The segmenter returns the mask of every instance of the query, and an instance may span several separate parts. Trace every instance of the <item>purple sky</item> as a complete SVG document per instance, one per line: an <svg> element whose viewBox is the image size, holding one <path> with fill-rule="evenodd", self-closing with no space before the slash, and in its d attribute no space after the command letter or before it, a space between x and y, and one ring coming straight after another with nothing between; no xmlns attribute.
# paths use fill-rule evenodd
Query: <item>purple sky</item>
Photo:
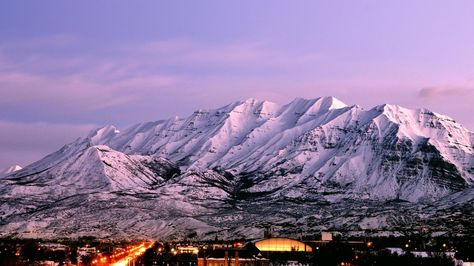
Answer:
<svg viewBox="0 0 474 266"><path fill-rule="evenodd" d="M122 127L138 122L188 115L195 109L219 107L233 101L251 97L285 103L296 97L313 98L331 94L348 104L358 104L368 108L383 103L391 103L411 107L425 107L452 117L472 130L474 126L473 110L474 88L474 1L411 1L336 1L277 1L189 1L93 1L31 0L27 1L3 1L0 5L0 169L13 164L26 165L82 135L95 126L113 124Z"/></svg>

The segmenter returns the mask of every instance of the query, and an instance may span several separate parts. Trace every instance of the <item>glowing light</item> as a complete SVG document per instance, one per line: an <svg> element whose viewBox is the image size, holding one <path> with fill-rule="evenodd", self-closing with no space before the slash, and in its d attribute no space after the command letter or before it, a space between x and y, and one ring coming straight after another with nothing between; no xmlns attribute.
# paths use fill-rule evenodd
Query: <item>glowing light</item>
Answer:
<svg viewBox="0 0 474 266"><path fill-rule="evenodd" d="M127 266L129 262L128 260L121 260L121 261L113 263L112 266Z"/></svg>
<svg viewBox="0 0 474 266"><path fill-rule="evenodd" d="M121 252L116 255L117 256L125 255L126 257L121 259L121 260L111 263L108 265L117 266L125 266L129 265L130 262L135 260L138 257L144 254L146 250L152 246L152 244L140 243L139 245L130 247L125 251Z"/></svg>
<svg viewBox="0 0 474 266"><path fill-rule="evenodd" d="M295 240L284 238L273 238L269 239L266 239L259 241L255 243L256 247L261 251L302 251L311 252L312 248L302 242Z"/></svg>

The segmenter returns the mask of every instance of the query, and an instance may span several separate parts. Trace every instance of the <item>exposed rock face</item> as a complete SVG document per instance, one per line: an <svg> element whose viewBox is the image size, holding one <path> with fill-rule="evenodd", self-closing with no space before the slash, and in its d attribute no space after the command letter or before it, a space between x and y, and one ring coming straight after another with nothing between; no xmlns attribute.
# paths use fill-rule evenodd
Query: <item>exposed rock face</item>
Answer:
<svg viewBox="0 0 474 266"><path fill-rule="evenodd" d="M450 118L424 109L413 110L391 105L383 105L367 110L357 106L347 106L335 98L327 97L310 100L297 99L284 106L253 99L234 103L215 110L201 110L184 119L177 118L139 124L121 131L112 126L101 128L37 162L0 179L0 233L32 236L56 236L97 235L107 237L131 237L179 238L192 236L212 238L218 233L225 237L259 237L262 224L272 224L284 234L299 234L298 227L308 234L329 229L357 232L361 230L403 231L423 224L432 230L465 233L472 229L467 221L473 218L474 187L474 134ZM456 226L446 226L443 219L455 220Z"/></svg>

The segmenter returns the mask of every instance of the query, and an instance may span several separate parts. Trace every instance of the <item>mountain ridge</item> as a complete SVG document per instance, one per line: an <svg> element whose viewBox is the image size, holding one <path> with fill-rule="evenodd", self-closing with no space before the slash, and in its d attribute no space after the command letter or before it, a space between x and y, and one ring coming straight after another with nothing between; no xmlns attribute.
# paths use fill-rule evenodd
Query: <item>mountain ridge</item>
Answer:
<svg viewBox="0 0 474 266"><path fill-rule="evenodd" d="M472 217L474 173L474 134L450 118L425 109L408 109L400 106L384 104L366 110L358 105L348 106L332 96L313 99L298 98L285 105L251 99L235 102L220 108L196 111L188 117L135 124L122 130L110 125L96 129L41 160L5 177L0 184L2 196L0 234L22 233L32 226L44 236L46 229L70 235L71 226L52 225L43 220L56 213L53 207L49 213L45 205L85 193L91 198L102 194L100 201L134 206L131 210L115 209L118 213L141 213L147 225L157 229L149 234L154 237L182 238L190 227L200 237L210 237L211 233L240 234L246 238L243 228L250 228L254 235L261 231L260 224L266 222L278 224L296 215L308 228L309 233L317 230L349 228L354 231L361 230L367 226L368 219L345 209L351 206L370 210L372 227L387 231L399 231L399 225L413 225L405 219L433 217L433 229L440 230L441 226L434 215L455 208L462 208L460 222ZM124 230L120 224L101 223L97 218L91 218L100 227L110 228L102 234L146 234L142 229ZM93 217L92 207L82 202L77 202L81 210ZM405 210L404 218L397 217L395 206L400 204ZM269 221L264 221L258 215L256 203L262 208ZM340 218L322 219L332 211L341 214ZM41 215L30 214L25 210L42 208ZM78 232L87 233L88 225L77 225ZM29 202L19 198L35 195L35 202ZM16 216L27 220L12 226ZM175 219L184 219L180 226L172 226ZM170 214L156 217L149 211ZM281 227L281 231L291 235L291 229ZM111 218L117 215L110 210L104 210ZM120 223L128 224L133 221L119 218ZM234 222L232 227L225 223L227 218ZM424 206L427 212L418 212L417 208ZM31 219L40 221L42 225L32 224ZM61 206L75 211L77 206ZM143 209L139 206L157 205ZM318 220L322 225L311 225Z"/></svg>
<svg viewBox="0 0 474 266"><path fill-rule="evenodd" d="M23 168L19 165L12 165L0 171L0 176L5 175L7 175L20 170Z"/></svg>

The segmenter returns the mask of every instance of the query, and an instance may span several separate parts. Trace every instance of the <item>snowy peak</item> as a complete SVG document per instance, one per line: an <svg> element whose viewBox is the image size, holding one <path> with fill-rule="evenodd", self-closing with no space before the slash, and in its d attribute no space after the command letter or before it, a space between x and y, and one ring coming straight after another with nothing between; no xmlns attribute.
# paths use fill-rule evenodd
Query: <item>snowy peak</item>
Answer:
<svg viewBox="0 0 474 266"><path fill-rule="evenodd" d="M472 153L472 132L465 128L450 117L433 112L427 109L409 109L396 105L391 105L386 104L375 107L373 110L379 112L378 121L385 121L385 123L396 125L398 129L397 135L402 138L408 138L415 141L420 138L427 138L438 146L452 146L451 144L455 143L459 148Z"/></svg>
<svg viewBox="0 0 474 266"><path fill-rule="evenodd" d="M334 97L324 97L318 98L315 100L313 100L314 102L312 109L316 109L320 111L319 112L323 111L327 111L335 109L339 109L347 107L347 105L341 101Z"/></svg>
<svg viewBox="0 0 474 266"><path fill-rule="evenodd" d="M230 113L234 112L239 113L245 114L249 114L265 116L273 116L278 110L280 106L277 104L272 102L266 101L261 101L253 98L249 98L249 99L237 103Z"/></svg>
<svg viewBox="0 0 474 266"><path fill-rule="evenodd" d="M114 126L108 126L94 130L87 137L65 147L48 158L35 164L35 171L30 169L24 172L32 174L58 165L69 165L64 169L87 169L88 162L78 168L69 164L70 158L75 158L71 163L78 163L77 156L92 148L94 159L88 161L102 169L107 179L116 176L138 176L142 179L153 180L140 187L152 183L159 183L165 179L159 173L156 177L145 169L142 162L151 156L157 156L178 164L183 171L217 169L239 173L253 173L254 186L248 189L268 192L284 187L288 189L304 184L307 179L318 180L314 185L329 189L328 184L348 187L338 192L356 197L365 193L381 199L400 199L414 201L427 198L435 199L461 189L474 182L474 154L471 132L448 118L423 109L414 110L394 105L385 104L366 110L358 106L349 107L334 97L321 97L314 99L298 98L283 106L271 102L252 99L235 102L223 107L211 110L198 110L187 118L163 120L138 124L119 132ZM415 190L419 191L414 198L411 194ZM145 172L136 168L144 167ZM127 188L135 181L128 182Z"/></svg>
<svg viewBox="0 0 474 266"><path fill-rule="evenodd" d="M94 182L97 184L101 183L113 191L121 191L125 190L136 191L145 191L151 189L165 180L171 178L169 174L175 171L179 172L173 163L161 158L152 156L132 155L128 155L117 151L105 145L97 145L91 147L84 151L83 155L79 157L67 167L67 171L74 171L76 173L76 178L81 177L84 182L89 182L95 178L98 178Z"/></svg>
<svg viewBox="0 0 474 266"><path fill-rule="evenodd" d="M105 145L95 145L82 150L70 157L64 158L61 162L34 174L26 168L26 172L22 172L6 177L11 185L25 184L27 183L30 188L34 188L35 193L47 193L52 196L57 195L67 195L74 194L80 191L85 192L99 192L130 191L141 192L150 190L164 181L174 176L174 174L180 172L178 168L172 163L165 159L153 156L133 155L129 155L116 151ZM19 194L28 193L29 190L25 191L22 189L14 193Z"/></svg>
<svg viewBox="0 0 474 266"><path fill-rule="evenodd" d="M347 105L341 101L333 97L322 97L313 99L296 98L291 102L283 106L269 101L264 101L253 98L241 101L238 101L221 108L214 110L197 110L198 113L206 112L215 113L232 113L253 114L267 116L276 116L279 114L286 112L290 112L312 114L321 114L336 109L341 109L347 107Z"/></svg>
<svg viewBox="0 0 474 266"><path fill-rule="evenodd" d="M0 170L0 175L7 175L13 173L22 169L22 167L18 165L13 165L11 166L6 168L1 171Z"/></svg>
<svg viewBox="0 0 474 266"><path fill-rule="evenodd" d="M248 231L258 232L262 224L286 222L298 217L298 224L287 228L301 228L307 220L308 230L342 229L359 231L369 226L375 229L419 228L410 222L418 216L423 224L433 219L436 229L448 224L458 232L464 220L471 229L474 194L474 134L448 117L423 109L409 109L395 105L382 105L366 110L356 105L349 107L331 96L312 99L296 99L285 105L254 99L235 102L217 109L199 110L189 116L136 124L119 132L114 126L100 128L21 170L0 179L0 233L53 232L55 236L79 233L94 235L97 231L91 231L90 222L111 236L137 234L160 238L194 230L197 235L210 237L227 231L233 237L248 237ZM459 215L449 222L437 222L438 217L448 217L453 214ZM463 212L444 205L466 208ZM447 213L433 211L436 207Z"/></svg>
<svg viewBox="0 0 474 266"><path fill-rule="evenodd" d="M109 140L113 138L118 134L121 132L115 127L111 125L107 126L103 127L92 130L88 135L88 139L89 138L92 145L96 145L101 143L105 143Z"/></svg>
<svg viewBox="0 0 474 266"><path fill-rule="evenodd" d="M313 114L324 113L331 110L347 107L343 102L333 97L319 97L321 98L311 99L297 98L287 105L285 109L289 109L295 112L300 113Z"/></svg>

